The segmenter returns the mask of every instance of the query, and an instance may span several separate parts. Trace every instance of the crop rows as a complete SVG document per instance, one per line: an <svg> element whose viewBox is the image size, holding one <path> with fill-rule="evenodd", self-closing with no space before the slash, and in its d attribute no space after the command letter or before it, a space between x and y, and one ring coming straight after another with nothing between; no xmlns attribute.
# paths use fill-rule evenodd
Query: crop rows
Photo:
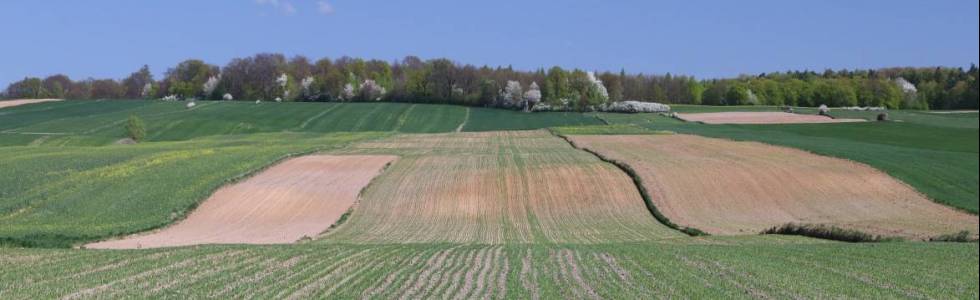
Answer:
<svg viewBox="0 0 980 300"><path fill-rule="evenodd" d="M806 242L795 238L759 238L730 245L722 239L706 239L696 243L657 243L581 245L473 245L433 244L384 245L307 244L292 246L212 246L135 251L55 250L5 249L0 258L0 299L54 298L159 297L280 298L295 299L318 298L437 298L441 299L502 298L630 298L639 296L650 298L696 297L727 298L883 298L977 298L977 244L894 243L875 245Z"/></svg>
<svg viewBox="0 0 980 300"><path fill-rule="evenodd" d="M651 215L630 178L613 166L603 162L588 153L574 149L562 140L543 131L528 131L394 136L390 138L355 144L349 152L378 154L385 153L403 156L365 190L349 221L327 236L327 240L363 243L415 242L419 243L438 242L499 244L503 243L560 242L593 243L616 241L639 241L678 237L682 235L657 222Z"/></svg>

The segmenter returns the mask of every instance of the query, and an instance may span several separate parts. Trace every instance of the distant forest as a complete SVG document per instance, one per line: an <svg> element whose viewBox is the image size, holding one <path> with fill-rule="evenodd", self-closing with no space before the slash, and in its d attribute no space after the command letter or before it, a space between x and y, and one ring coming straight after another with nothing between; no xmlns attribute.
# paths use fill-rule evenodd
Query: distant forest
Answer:
<svg viewBox="0 0 980 300"><path fill-rule="evenodd" d="M629 73L625 71L596 73L577 69L570 70L559 67L529 71L514 70L510 67L479 67L443 59L425 60L412 56L393 62L345 57L312 61L302 55L289 58L281 54L264 53L235 59L222 67L194 59L184 61L166 71L163 78L156 79L146 65L123 79L91 79L75 80L60 74L41 78L29 77L9 85L1 96L7 98L117 99L331 101L377 101L454 104L526 109L530 106L539 105L561 110L588 110L612 102L627 100L673 104L831 106L879 106L895 109L978 109L978 69L974 63L969 69L943 67L927 68L888 68L873 70L792 71L740 76L736 78L698 80L691 76L667 74L659 75Z"/></svg>

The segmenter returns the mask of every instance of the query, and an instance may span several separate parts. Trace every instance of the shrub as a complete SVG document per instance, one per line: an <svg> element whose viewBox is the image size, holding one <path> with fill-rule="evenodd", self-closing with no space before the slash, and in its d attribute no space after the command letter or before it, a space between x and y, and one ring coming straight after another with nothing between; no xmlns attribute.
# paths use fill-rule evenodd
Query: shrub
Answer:
<svg viewBox="0 0 980 300"><path fill-rule="evenodd" d="M887 121L888 119L888 114L884 112L883 113L879 113L877 116L877 121Z"/></svg>
<svg viewBox="0 0 980 300"><path fill-rule="evenodd" d="M935 237L929 239L929 241L938 242L977 242L977 239L973 237L969 231L964 230L957 233L951 234L942 235Z"/></svg>
<svg viewBox="0 0 980 300"><path fill-rule="evenodd" d="M831 225L817 224L800 224L790 223L784 225L771 228L761 232L765 234L798 235L803 236L848 242L880 242L897 241L901 238L889 237L885 237L878 235L874 235L851 229L845 229Z"/></svg>
<svg viewBox="0 0 980 300"><path fill-rule="evenodd" d="M143 121L139 118L132 114L127 121L125 128L126 133L128 137L135 141L141 141L145 136L145 127Z"/></svg>

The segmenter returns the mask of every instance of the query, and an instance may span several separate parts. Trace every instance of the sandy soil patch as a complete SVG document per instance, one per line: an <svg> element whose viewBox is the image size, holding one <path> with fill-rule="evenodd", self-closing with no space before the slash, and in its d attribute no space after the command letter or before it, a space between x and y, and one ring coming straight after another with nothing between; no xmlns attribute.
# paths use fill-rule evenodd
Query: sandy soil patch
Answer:
<svg viewBox="0 0 980 300"><path fill-rule="evenodd" d="M805 151L753 142L740 142L687 135L637 136L572 136L577 145L596 151L607 157L627 163L637 171L656 206L673 222L719 235L755 234L772 227L790 223L828 224L878 234L919 239L966 230L977 233L978 218L931 201L905 184L869 166L851 161L816 155Z"/></svg>
<svg viewBox="0 0 980 300"><path fill-rule="evenodd" d="M677 113L677 118L690 122L701 122L707 124L784 124L807 123L830 123L853 122L862 122L867 121L862 119L836 119L825 116L817 115L810 115L780 112L719 112L715 113Z"/></svg>
<svg viewBox="0 0 980 300"><path fill-rule="evenodd" d="M18 99L14 100L8 100L0 101L0 109L10 107L28 104L37 103L56 101L62 101L62 99Z"/></svg>
<svg viewBox="0 0 980 300"><path fill-rule="evenodd" d="M105 248L118 249L147 248L203 244L230 243L267 244L294 242L304 237L314 237L332 225L357 199L358 194L382 169L385 165L395 160L396 156L372 155L347 155L343 156L325 155L310 155L287 160L241 182L221 188L205 201L184 220L172 226L153 233L137 235L121 239L88 244L85 248Z"/></svg>

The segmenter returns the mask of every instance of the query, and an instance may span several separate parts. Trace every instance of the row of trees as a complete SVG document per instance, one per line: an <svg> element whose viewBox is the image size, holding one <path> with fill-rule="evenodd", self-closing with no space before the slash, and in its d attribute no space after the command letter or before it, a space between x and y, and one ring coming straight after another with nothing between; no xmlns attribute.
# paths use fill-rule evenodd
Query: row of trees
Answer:
<svg viewBox="0 0 980 300"><path fill-rule="evenodd" d="M808 71L763 74L726 79L698 80L689 76L628 74L624 71L598 73L554 67L546 70L518 71L510 67L480 67L455 63L447 59L422 60L413 56L392 62L345 57L312 61L302 55L288 58L281 54L265 53L233 60L221 68L199 60L187 60L166 71L163 78L156 80L146 65L122 80L104 79L73 80L62 74L43 78L29 78L10 84L4 93L9 98L128 99L223 99L301 101L383 101L436 103L523 108L541 104L560 109L587 110L612 101L629 100L668 103L723 105L866 106L925 109L977 108L977 68L894 68L874 70Z"/></svg>

